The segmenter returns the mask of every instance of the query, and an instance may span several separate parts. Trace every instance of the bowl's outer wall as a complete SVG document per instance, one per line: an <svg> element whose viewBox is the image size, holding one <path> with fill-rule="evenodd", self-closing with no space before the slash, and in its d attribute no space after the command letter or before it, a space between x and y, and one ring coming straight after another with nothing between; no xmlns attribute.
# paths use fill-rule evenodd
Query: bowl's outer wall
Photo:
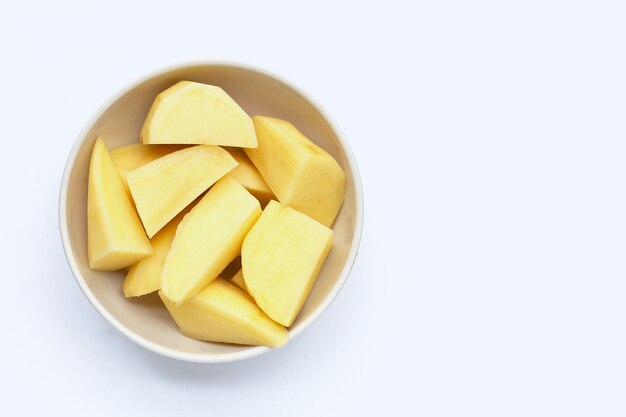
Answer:
<svg viewBox="0 0 626 417"><path fill-rule="evenodd" d="M220 86L229 94L251 115L258 114L279 117L290 121L306 135L334 156L347 174L347 190L345 202L333 227L335 234L333 248L307 302L290 330L291 338L314 320L335 297L347 277L357 251L363 219L361 186L357 168L350 150L338 129L319 106L283 81L265 72L236 64L222 63L203 63L182 66L162 71L135 84L110 101L92 119L82 132L68 161L61 191L60 211L62 236L68 260L79 284L92 303L111 323L136 342L156 352L180 359L205 362L229 361L253 356L268 350L263 347L249 347L196 341L181 335L157 297L153 295L139 299L126 299L120 290L124 272L105 273L89 270L87 256L87 229L86 212L88 169L91 149L97 137L102 135L109 149L138 142L139 132L150 105L158 93L181 80L191 80Z"/></svg>

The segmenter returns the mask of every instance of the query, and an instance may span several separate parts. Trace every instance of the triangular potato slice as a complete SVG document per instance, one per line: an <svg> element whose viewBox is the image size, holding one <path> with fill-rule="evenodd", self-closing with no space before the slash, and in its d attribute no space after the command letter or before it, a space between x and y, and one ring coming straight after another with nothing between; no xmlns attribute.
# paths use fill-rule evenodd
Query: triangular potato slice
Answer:
<svg viewBox="0 0 626 417"><path fill-rule="evenodd" d="M263 345L271 347L278 347L284 345L288 339L288 334L287 330L267 317L257 306L248 294L221 278L217 278L200 292L180 306L175 306L160 290L159 295L183 334L194 339L215 342L222 342L249 345Z"/></svg>
<svg viewBox="0 0 626 417"><path fill-rule="evenodd" d="M180 305L193 296L217 277L231 261L239 255L244 238L261 213L259 202L242 186L230 176L226 176L215 184L181 222L164 265L161 277L161 289L165 296L175 305Z"/></svg>
<svg viewBox="0 0 626 417"><path fill-rule="evenodd" d="M180 82L160 93L154 101L145 121L140 134L142 143L147 144L198 144L219 145L243 147L257 147L257 142L254 126L248 114L220 87L201 83L185 81Z"/></svg>
<svg viewBox="0 0 626 417"><path fill-rule="evenodd" d="M228 152L218 146L200 145L183 149L169 154L140 167L127 174L127 179L137 210L149 237L153 236L164 226L196 198L227 173L236 167L237 163Z"/></svg>
<svg viewBox="0 0 626 417"><path fill-rule="evenodd" d="M89 173L88 194L88 256L90 268L96 270L109 271L121 269L129 266L152 253L152 248L139 219L127 195L102 138L97 138L92 151Z"/></svg>

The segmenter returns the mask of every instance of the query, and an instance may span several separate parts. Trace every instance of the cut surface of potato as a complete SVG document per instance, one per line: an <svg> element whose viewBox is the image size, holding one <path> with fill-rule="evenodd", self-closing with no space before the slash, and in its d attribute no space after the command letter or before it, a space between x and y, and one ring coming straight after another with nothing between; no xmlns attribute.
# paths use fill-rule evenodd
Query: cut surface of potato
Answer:
<svg viewBox="0 0 626 417"><path fill-rule="evenodd" d="M288 332L284 327L276 323L266 316L245 292L224 280L217 278L197 294L180 306L174 305L160 290L159 294L163 302L184 335L199 340L240 344L247 345L263 345L271 347L278 347L284 345L288 339Z"/></svg>
<svg viewBox="0 0 626 417"><path fill-rule="evenodd" d="M241 184L253 195L259 200L261 207L265 207L270 200L275 199L274 195L260 173L242 149L230 147L226 149L235 159L238 163L238 166L230 172L230 175Z"/></svg>
<svg viewBox="0 0 626 417"><path fill-rule="evenodd" d="M127 195L102 138L98 138L93 147L90 164L88 186L88 256L90 268L95 270L110 271L121 269L129 266L152 253L152 248L139 219Z"/></svg>
<svg viewBox="0 0 626 417"><path fill-rule="evenodd" d="M243 276L248 293L253 297L260 308L273 320L287 327L291 326L309 294L325 260L332 246L333 231L320 223L301 213L272 200L246 237L241 250Z"/></svg>
<svg viewBox="0 0 626 417"><path fill-rule="evenodd" d="M122 182L129 196L132 198L126 179L126 175L131 171L139 167L168 154L184 148L184 145L145 145L138 143L111 150L110 155L112 160L122 180Z"/></svg>
<svg viewBox="0 0 626 417"><path fill-rule="evenodd" d="M140 134L142 143L147 144L200 144L245 147L256 147L257 143L255 131L251 118L223 89L217 86L188 81L182 81L160 93L154 101L145 121Z"/></svg>
<svg viewBox="0 0 626 417"><path fill-rule="evenodd" d="M343 203L346 189L346 175L333 157L306 137L289 122L275 118L263 116L253 116L258 142L258 148L244 150L247 154L280 202L301 212L330 227Z"/></svg>
<svg viewBox="0 0 626 417"><path fill-rule="evenodd" d="M215 184L181 222L165 262L161 278L161 288L164 295L175 305L180 305L193 296L217 277L231 261L240 254L242 241L261 213L259 202L241 185L230 176L226 176Z"/></svg>
<svg viewBox="0 0 626 417"><path fill-rule="evenodd" d="M128 173L127 178L128 184L138 212L149 238L153 236L172 219L196 198L227 173L236 167L237 163L228 152L218 146L200 145L187 148L171 153L142 166Z"/></svg>

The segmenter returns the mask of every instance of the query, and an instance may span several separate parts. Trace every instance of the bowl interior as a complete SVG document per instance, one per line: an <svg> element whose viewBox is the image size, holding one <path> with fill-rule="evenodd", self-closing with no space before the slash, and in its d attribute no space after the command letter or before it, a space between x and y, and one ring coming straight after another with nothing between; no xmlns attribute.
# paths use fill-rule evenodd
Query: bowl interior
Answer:
<svg viewBox="0 0 626 417"><path fill-rule="evenodd" d="M355 185L360 186L354 176L356 168L351 166L350 157L337 132L316 106L288 85L269 75L252 69L228 64L198 64L167 70L147 78L132 86L111 101L92 119L79 138L66 172L67 193L60 196L67 209L60 215L66 217L67 231L62 227L68 258L85 293L110 322L130 337L147 347L165 354L192 360L209 361L218 357L228 360L252 356L267 349L262 347L249 347L196 341L181 335L157 296L149 296L138 299L125 299L121 289L124 272L107 273L89 270L87 256L87 231L86 210L88 169L91 149L97 136L102 136L110 149L137 142L140 129L151 103L157 94L180 80L191 80L220 86L229 94L251 115L259 114L279 117L290 121L306 135L333 155L346 173L348 186L345 202L333 227L335 234L333 247L309 298L289 332L292 337L314 319L341 287L351 266L350 257L357 226Z"/></svg>

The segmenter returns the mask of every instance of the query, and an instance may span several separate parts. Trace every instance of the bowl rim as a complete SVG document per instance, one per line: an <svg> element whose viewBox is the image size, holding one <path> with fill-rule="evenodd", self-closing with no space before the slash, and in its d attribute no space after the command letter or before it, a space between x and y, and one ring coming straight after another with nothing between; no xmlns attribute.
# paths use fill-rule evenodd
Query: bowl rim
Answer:
<svg viewBox="0 0 626 417"><path fill-rule="evenodd" d="M127 93L153 78L172 72L186 68L211 66L232 67L258 73L281 82L307 100L322 116L327 121L337 137L345 153L348 166L352 174L355 188L355 226L352 244L342 270L337 281L317 308L293 330L289 330L289 340L291 340L313 323L330 305L335 299L344 285L354 264L358 251L362 234L364 214L363 190L358 167L351 148L345 136L335 120L316 98L276 73L248 64L225 60L205 60L184 62L147 73L123 87L105 101L90 117L80 132L70 152L64 169L60 188L58 213L61 239L64 252L73 275L81 290L100 315L125 336L137 344L155 353L178 360L200 363L220 363L236 361L251 358L272 350L270 347L258 346L239 351L226 353L192 353L162 346L132 331L113 316L99 301L90 289L81 273L71 246L67 218L67 200L70 175L74 166L80 148L91 128L109 107Z"/></svg>

